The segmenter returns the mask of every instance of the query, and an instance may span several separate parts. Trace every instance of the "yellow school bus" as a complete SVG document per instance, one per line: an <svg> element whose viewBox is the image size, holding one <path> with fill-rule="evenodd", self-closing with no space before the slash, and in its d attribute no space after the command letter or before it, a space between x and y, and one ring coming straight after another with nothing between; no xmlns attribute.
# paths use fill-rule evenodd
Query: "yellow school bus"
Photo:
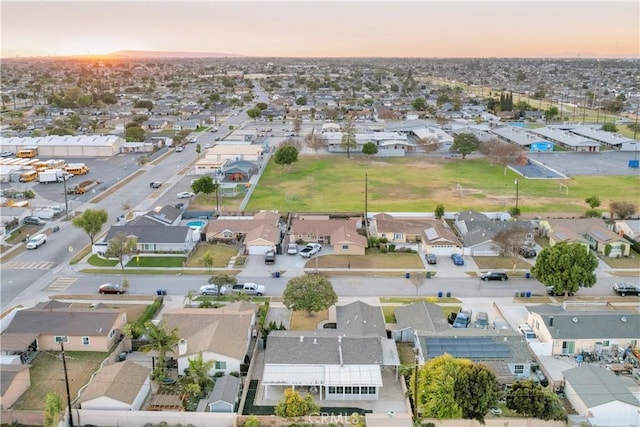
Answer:
<svg viewBox="0 0 640 427"><path fill-rule="evenodd" d="M18 150L16 154L16 157L21 158L32 158L36 156L37 154L37 150L35 149L21 149L23 150Z"/></svg>
<svg viewBox="0 0 640 427"><path fill-rule="evenodd" d="M25 172L20 175L19 181L22 182L29 182L35 180L38 176L38 172L35 170L30 170L32 171Z"/></svg>
<svg viewBox="0 0 640 427"><path fill-rule="evenodd" d="M75 175L83 175L88 174L89 170L88 168L84 166L73 165L69 165L64 168L65 172Z"/></svg>

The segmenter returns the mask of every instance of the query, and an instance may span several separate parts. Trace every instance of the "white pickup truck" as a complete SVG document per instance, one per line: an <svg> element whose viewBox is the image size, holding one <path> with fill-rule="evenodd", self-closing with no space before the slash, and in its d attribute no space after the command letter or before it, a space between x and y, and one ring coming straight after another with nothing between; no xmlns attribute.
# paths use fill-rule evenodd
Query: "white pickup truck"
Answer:
<svg viewBox="0 0 640 427"><path fill-rule="evenodd" d="M264 285L260 285L253 283L245 283L243 284L239 284L233 285L232 290L233 292L244 293L250 295L260 296L264 295L265 289Z"/></svg>
<svg viewBox="0 0 640 427"><path fill-rule="evenodd" d="M312 244L308 244L299 252L301 257L309 258L321 251L322 247L320 244L316 243L310 243Z"/></svg>

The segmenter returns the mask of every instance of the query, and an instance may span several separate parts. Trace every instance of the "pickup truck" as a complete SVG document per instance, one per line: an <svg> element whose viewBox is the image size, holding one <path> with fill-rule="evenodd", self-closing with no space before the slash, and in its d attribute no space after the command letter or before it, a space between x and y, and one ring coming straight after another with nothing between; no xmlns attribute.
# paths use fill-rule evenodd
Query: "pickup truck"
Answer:
<svg viewBox="0 0 640 427"><path fill-rule="evenodd" d="M640 295L640 286L627 282L616 282L612 287L614 292L621 296L632 295Z"/></svg>
<svg viewBox="0 0 640 427"><path fill-rule="evenodd" d="M301 257L309 258L321 251L322 247L320 244L316 243L311 243L313 244L308 244L299 252Z"/></svg>
<svg viewBox="0 0 640 427"><path fill-rule="evenodd" d="M259 285L254 283L246 283L242 284L237 284L232 286L232 292L243 293L249 295L261 296L265 293L265 288L263 285Z"/></svg>

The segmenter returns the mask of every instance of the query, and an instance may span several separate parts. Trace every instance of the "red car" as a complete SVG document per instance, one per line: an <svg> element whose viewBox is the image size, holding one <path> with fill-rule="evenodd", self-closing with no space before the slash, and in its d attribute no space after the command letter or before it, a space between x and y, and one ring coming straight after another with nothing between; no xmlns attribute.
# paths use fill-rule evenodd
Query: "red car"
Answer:
<svg viewBox="0 0 640 427"><path fill-rule="evenodd" d="M125 293L125 291L119 284L107 283L102 285L99 288L99 293L102 294L116 294L120 295Z"/></svg>

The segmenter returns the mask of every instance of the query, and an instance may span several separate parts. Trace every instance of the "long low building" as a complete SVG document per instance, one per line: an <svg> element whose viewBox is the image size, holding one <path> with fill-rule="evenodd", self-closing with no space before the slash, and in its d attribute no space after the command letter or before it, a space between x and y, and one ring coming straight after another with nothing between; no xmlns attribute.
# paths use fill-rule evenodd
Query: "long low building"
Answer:
<svg viewBox="0 0 640 427"><path fill-rule="evenodd" d="M85 157L89 158L102 157L110 157L119 154L125 141L123 138L113 135L94 135L72 136L68 135L64 136L28 137L16 137L4 138L2 142L2 149L15 152L26 149L37 149L37 157L70 158L78 158Z"/></svg>

